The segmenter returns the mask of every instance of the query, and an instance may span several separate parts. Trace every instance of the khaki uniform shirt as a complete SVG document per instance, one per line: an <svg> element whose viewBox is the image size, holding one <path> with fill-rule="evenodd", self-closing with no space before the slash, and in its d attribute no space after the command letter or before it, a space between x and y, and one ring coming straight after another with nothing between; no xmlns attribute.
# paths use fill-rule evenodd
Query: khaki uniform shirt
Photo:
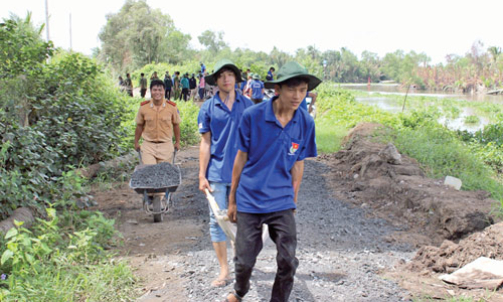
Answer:
<svg viewBox="0 0 503 302"><path fill-rule="evenodd" d="M136 123L144 127L142 135L143 139L150 142L172 142L173 132L173 124L180 124L180 117L175 103L167 100L163 100L162 105L158 108L154 105L152 100L143 102L136 117Z"/></svg>

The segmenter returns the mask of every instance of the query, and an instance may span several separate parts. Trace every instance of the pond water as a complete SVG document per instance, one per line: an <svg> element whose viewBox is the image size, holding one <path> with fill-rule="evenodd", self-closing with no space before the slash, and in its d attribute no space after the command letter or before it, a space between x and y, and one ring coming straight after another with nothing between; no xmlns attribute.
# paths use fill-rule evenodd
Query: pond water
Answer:
<svg viewBox="0 0 503 302"><path fill-rule="evenodd" d="M427 91L415 89L410 89L408 93L409 96L425 96L441 98L449 98L463 100L473 101L477 101L481 102L484 101L496 103L503 104L503 95L472 94L463 94L447 92L437 92ZM339 84L336 86L346 89L348 89L378 93L384 95L401 95L405 96L407 92L405 88L398 84L385 84L373 83L368 88L367 84Z"/></svg>
<svg viewBox="0 0 503 302"><path fill-rule="evenodd" d="M405 97L406 92L399 84L372 84L369 89L366 84L340 84L340 88L350 89L368 92L367 96L360 96L356 97L356 101L365 104L375 106L383 110L393 113L398 113L402 111L402 106L395 103L397 102L386 97L386 95L402 95ZM477 123L469 124L465 123L466 117L475 115L473 108L468 107L460 108L461 112L457 118L449 118L442 116L437 121L451 130L465 130L473 133L481 129L491 121L488 118L479 116L480 121ZM442 93L422 91L411 89L407 96L423 96L439 98L448 98L462 100L466 100L472 102L489 102L503 105L503 96L481 95L469 95L449 93Z"/></svg>

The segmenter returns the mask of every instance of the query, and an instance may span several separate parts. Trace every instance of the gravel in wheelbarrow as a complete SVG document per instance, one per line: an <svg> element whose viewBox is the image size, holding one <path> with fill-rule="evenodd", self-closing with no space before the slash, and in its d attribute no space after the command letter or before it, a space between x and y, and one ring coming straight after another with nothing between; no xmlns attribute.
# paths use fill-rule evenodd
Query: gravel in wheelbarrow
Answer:
<svg viewBox="0 0 503 302"><path fill-rule="evenodd" d="M173 187L177 187L181 181L179 168L167 162L163 162L158 164L152 165L146 165L140 169L136 169L132 175L130 183L130 187L134 189L157 189Z"/></svg>

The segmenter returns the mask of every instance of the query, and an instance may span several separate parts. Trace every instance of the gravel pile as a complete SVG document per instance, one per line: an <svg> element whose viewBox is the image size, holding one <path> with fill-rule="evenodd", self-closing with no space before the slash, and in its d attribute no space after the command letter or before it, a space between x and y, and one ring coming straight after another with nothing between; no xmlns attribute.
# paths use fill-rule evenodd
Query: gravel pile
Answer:
<svg viewBox="0 0 503 302"><path fill-rule="evenodd" d="M146 189L148 188L152 189L165 188L174 186L178 186L180 183L180 173L179 169L175 166L167 162L163 162L155 165L148 165L137 170L133 173L130 184L130 188L142 188Z"/></svg>

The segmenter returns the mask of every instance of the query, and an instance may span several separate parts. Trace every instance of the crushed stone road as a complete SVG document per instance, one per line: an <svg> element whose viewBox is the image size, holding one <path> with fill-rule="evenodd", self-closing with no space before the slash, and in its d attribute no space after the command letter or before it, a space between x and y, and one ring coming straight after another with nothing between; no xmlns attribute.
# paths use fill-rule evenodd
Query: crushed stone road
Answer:
<svg viewBox="0 0 503 302"><path fill-rule="evenodd" d="M334 198L329 185L330 180L323 175L331 169L322 160L306 160L304 176L299 195L297 218L298 241L297 256L300 260L290 301L411 301L407 292L399 287L394 281L383 278L378 272L390 269L399 261L408 260L413 256L413 249L406 245L386 240L386 236L399 229L381 219L372 218L365 208L356 208ZM218 264L209 238L208 227L208 208L205 196L197 189L197 147L181 151L177 158L182 174L182 183L175 194L175 210L166 215L163 222L155 224L140 209L140 197L125 185L108 193L108 197L96 193L100 210L117 219L119 231L124 235L125 245L117 249L129 261L142 279L142 288L137 301L190 301L199 302L222 301L233 288L232 283L222 288L211 288L210 283L218 276ZM274 244L268 240L258 258L251 281L251 289L244 301L268 301L276 269ZM229 244L228 253L232 258L232 251ZM228 260L233 271L232 259ZM121 200L117 201L117 196L121 196Z"/></svg>

